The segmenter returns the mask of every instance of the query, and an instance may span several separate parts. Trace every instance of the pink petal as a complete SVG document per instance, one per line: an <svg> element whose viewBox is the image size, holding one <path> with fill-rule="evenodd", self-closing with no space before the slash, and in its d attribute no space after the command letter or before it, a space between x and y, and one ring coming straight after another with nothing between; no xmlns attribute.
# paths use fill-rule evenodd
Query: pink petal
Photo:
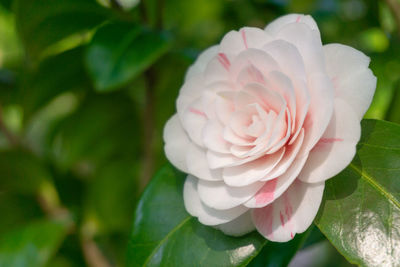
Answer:
<svg viewBox="0 0 400 267"><path fill-rule="evenodd" d="M316 23L312 17L308 15L298 14L287 14L289 15L282 16L272 22L266 26L265 31L270 34L275 35L284 27L289 24L296 23L303 23L307 25L311 30L315 30L318 31L318 27Z"/></svg>
<svg viewBox="0 0 400 267"><path fill-rule="evenodd" d="M282 39L292 44L297 48L301 55L303 59L304 65L306 69L306 73L309 74L315 72L324 72L326 68L322 46L320 37L319 32L315 30L311 30L309 26L303 23L292 23L284 26L282 28L277 34L277 38Z"/></svg>
<svg viewBox="0 0 400 267"><path fill-rule="evenodd" d="M311 150L321 137L325 131L327 127L332 116L333 110L333 88L331 83L329 79L326 75L322 74L314 74L309 76L309 89L311 98L310 101L310 105L307 116L304 123L305 136L301 153L307 153Z"/></svg>
<svg viewBox="0 0 400 267"><path fill-rule="evenodd" d="M230 79L230 70L231 62L233 58L232 55L219 53L215 57L210 60L205 69L203 74L204 76L204 83L208 85L209 84L220 81L229 81Z"/></svg>
<svg viewBox="0 0 400 267"><path fill-rule="evenodd" d="M186 154L186 159L187 173L191 174L197 178L211 181L215 181L222 180L222 169L216 169L212 170L209 168L206 156L206 150L192 143L189 144L184 147Z"/></svg>
<svg viewBox="0 0 400 267"><path fill-rule="evenodd" d="M197 58L193 65L191 65L186 73L185 78L185 82L192 78L192 77L203 73L207 65L211 59L215 57L218 53L219 46L215 45L214 45L203 51Z"/></svg>
<svg viewBox="0 0 400 267"><path fill-rule="evenodd" d="M205 126L204 125L202 136L203 134L203 142L204 146L210 150L212 150L221 153L230 153L230 150L231 144L226 141L223 137L223 126L216 120L208 120Z"/></svg>
<svg viewBox="0 0 400 267"><path fill-rule="evenodd" d="M193 176L188 175L184 185L183 195L185 208L186 208L187 212L193 216L198 217L199 221L203 224L208 225L217 225L230 222L246 212L248 208L241 206L236 207L231 209L223 210L219 210L213 209L209 207L202 203L199 197L197 190L197 185L198 179Z"/></svg>
<svg viewBox="0 0 400 267"><path fill-rule="evenodd" d="M288 169L285 173L277 178L267 181L261 189L248 201L244 205L250 208L260 208L265 206L271 203L276 199L282 195L293 182L295 180L302 169L308 157L301 157L303 158L296 159Z"/></svg>
<svg viewBox="0 0 400 267"><path fill-rule="evenodd" d="M285 152L285 148L282 149L273 154L267 155L245 164L237 166L231 167L225 167L223 170L223 178L226 184L233 186L244 186L255 182L259 180L269 173L279 162L282 158Z"/></svg>
<svg viewBox="0 0 400 267"><path fill-rule="evenodd" d="M239 77L239 75L245 68L253 66L255 68L263 74L276 70L280 70L278 64L272 57L262 50L252 48L244 51L235 57L232 63L230 70L232 77Z"/></svg>
<svg viewBox="0 0 400 267"><path fill-rule="evenodd" d="M177 114L175 114L168 120L164 128L163 135L163 139L165 143L164 150L167 158L175 167L184 172L187 172L186 157L186 149L190 142L188 137L182 127Z"/></svg>
<svg viewBox="0 0 400 267"><path fill-rule="evenodd" d="M269 240L277 242L285 242L293 239L296 233L302 233L310 226L316 215L321 202L324 188L324 183L320 183L310 184L295 180L295 182L287 189L288 190L272 203L262 208L252 210L253 214L253 221L259 233L261 234Z"/></svg>
<svg viewBox="0 0 400 267"><path fill-rule="evenodd" d="M264 31L258 28L249 27L245 27L237 31L231 31L225 35L220 44L219 51L223 53L234 54L236 55L245 50L251 48L258 48L271 40L271 37Z"/></svg>
<svg viewBox="0 0 400 267"><path fill-rule="evenodd" d="M190 105L186 109L180 119L183 127L188 134L191 140L199 146L203 147L202 134L203 129L207 122L207 117L203 109L202 103L201 99L197 99Z"/></svg>
<svg viewBox="0 0 400 267"><path fill-rule="evenodd" d="M370 60L368 57L361 52L348 46L337 44L329 44L324 46L328 75L332 79L335 89L335 97L340 98L347 102L351 108L355 111L360 121L370 105L375 91L377 78L376 78L368 67Z"/></svg>
<svg viewBox="0 0 400 267"><path fill-rule="evenodd" d="M299 177L302 181L311 183L320 182L330 178L334 176L344 169L352 160L356 152L356 146L361 134L361 129L358 116L346 102L340 99L336 99L334 113L328 127L319 141L311 151L308 159Z"/></svg>
<svg viewBox="0 0 400 267"><path fill-rule="evenodd" d="M227 235L234 236L242 236L255 230L255 227L252 221L251 211L247 211L247 212L235 219L230 222L216 226L216 228L221 230L221 231Z"/></svg>
<svg viewBox="0 0 400 267"><path fill-rule="evenodd" d="M226 185L223 181L211 181L199 180L198 185L198 191L201 201L209 207L220 210L224 210L233 208L238 206L242 204L254 196L257 191L263 186L264 182L258 182L248 185L240 187L234 187Z"/></svg>
<svg viewBox="0 0 400 267"><path fill-rule="evenodd" d="M260 180L264 181L267 181L277 177L285 173L287 169L291 166L292 162L295 160L302 145L304 137L304 130L302 130L299 136L293 144L289 145L286 146L286 150L285 154L279 163L262 179Z"/></svg>

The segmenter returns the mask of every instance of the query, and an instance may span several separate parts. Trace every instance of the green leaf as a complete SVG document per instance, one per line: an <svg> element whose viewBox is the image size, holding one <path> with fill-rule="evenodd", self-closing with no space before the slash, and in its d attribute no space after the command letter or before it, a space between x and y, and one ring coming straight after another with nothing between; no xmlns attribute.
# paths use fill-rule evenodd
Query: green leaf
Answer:
<svg viewBox="0 0 400 267"><path fill-rule="evenodd" d="M0 237L11 230L22 225L26 224L26 222L30 220L37 219L43 216L43 212L34 196L30 196L18 194L13 192L5 192L0 190L0 209L3 214L7 214L7 216L2 216L0 222Z"/></svg>
<svg viewBox="0 0 400 267"><path fill-rule="evenodd" d="M388 109L386 113L385 120L392 121L390 122L400 123L400 81L397 81L394 86L394 90L393 94L391 98L391 102Z"/></svg>
<svg viewBox="0 0 400 267"><path fill-rule="evenodd" d="M49 172L40 160L29 152L21 150L8 150L0 152L0 174L1 172L0 186L1 190L16 192L27 194L32 194L37 193L41 186L44 186L52 180Z"/></svg>
<svg viewBox="0 0 400 267"><path fill-rule="evenodd" d="M133 215L134 206L138 197L138 187L139 167L129 160L119 160L117 161L109 162L105 165L100 167L93 176L92 180L88 187L89 189L87 195L86 206L87 212L90 216L94 216L102 231L106 233L113 232L129 232Z"/></svg>
<svg viewBox="0 0 400 267"><path fill-rule="evenodd" d="M400 261L400 230L400 126L389 122L372 120L363 120L362 125L362 136L358 146L357 154L351 164L337 176L327 181L323 201L315 222L322 232L339 251L352 263L364 266L397 266Z"/></svg>
<svg viewBox="0 0 400 267"><path fill-rule="evenodd" d="M227 236L214 228L200 224L196 218L190 216L185 210L182 195L185 176L168 165L158 172L141 197L135 214L132 237L128 246L127 259L128 266L245 266L251 262L263 248L263 252L252 266L258 266L264 262L272 262L277 266L286 266L299 247L304 236L300 235L290 242L283 244L269 242L255 231L240 238ZM285 248L284 259L281 253L276 253Z"/></svg>
<svg viewBox="0 0 400 267"><path fill-rule="evenodd" d="M65 38L77 33L82 33L102 23L108 17L107 10L98 5L95 0L15 0L14 6L14 10L16 17L17 28L23 42L26 47L29 54L35 58L46 48L55 43Z"/></svg>
<svg viewBox="0 0 400 267"><path fill-rule="evenodd" d="M44 220L42 221L34 222L22 228L11 231L0 238L0 266L30 266L34 267L39 266L43 266L55 252L64 238L67 232L68 224L64 223Z"/></svg>
<svg viewBox="0 0 400 267"><path fill-rule="evenodd" d="M297 234L294 239L290 240L289 242L281 243L270 242L263 247L261 251L247 266L252 267L269 267L284 266L288 266L290 262L296 253L302 246L310 234L311 228L305 232L301 234Z"/></svg>
<svg viewBox="0 0 400 267"><path fill-rule="evenodd" d="M13 0L0 0L0 5L9 10L10 8L11 10L12 1Z"/></svg>
<svg viewBox="0 0 400 267"><path fill-rule="evenodd" d="M85 73L85 69L83 63L83 47L78 47L48 58L41 62L37 69L33 70L25 81L19 93L18 99L24 108L25 114L30 114L42 107L55 97L62 93L69 92L84 91L92 88L89 79Z"/></svg>
<svg viewBox="0 0 400 267"><path fill-rule="evenodd" d="M65 170L72 168L84 174L92 174L96 167L102 163L109 163L109 160L123 157L134 159L139 153L140 132L138 130L138 116L133 103L121 92L105 95L98 95L88 94L76 111L59 122L54 128L49 136L52 154L50 155L60 169Z"/></svg>
<svg viewBox="0 0 400 267"><path fill-rule="evenodd" d="M90 74L94 82L95 88L99 91L108 91L117 89L125 85L137 76L152 64L167 51L170 46L170 42L168 36L163 33L154 32L134 24L122 23L110 23L98 29L88 48L86 56L86 63Z"/></svg>

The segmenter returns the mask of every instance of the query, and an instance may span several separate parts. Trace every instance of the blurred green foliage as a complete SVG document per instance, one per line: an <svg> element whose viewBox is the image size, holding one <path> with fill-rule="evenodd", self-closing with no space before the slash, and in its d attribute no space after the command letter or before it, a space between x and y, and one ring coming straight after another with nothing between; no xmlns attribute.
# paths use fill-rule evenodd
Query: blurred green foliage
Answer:
<svg viewBox="0 0 400 267"><path fill-rule="evenodd" d="M277 16L291 12L310 13L318 21L324 43L336 42L350 45L368 54L371 58L371 68L379 80L373 103L365 117L400 121L400 41L397 27L391 11L384 1L366 0L157 0L132 1L104 0L0 0L0 122L8 131L0 130L0 266L83 266L93 264L93 253L99 252L102 260L116 266L123 265L135 206L145 179L166 162L162 148L162 129L167 119L174 113L176 97L187 68L201 50L218 42L227 31L245 26L263 27Z"/></svg>

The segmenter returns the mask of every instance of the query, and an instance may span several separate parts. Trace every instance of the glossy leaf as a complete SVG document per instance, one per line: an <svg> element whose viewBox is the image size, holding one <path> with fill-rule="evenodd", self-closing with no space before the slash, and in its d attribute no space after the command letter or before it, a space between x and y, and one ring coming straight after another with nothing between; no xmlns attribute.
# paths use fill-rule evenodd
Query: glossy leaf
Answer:
<svg viewBox="0 0 400 267"><path fill-rule="evenodd" d="M170 45L169 39L165 34L148 30L134 24L122 23L112 23L101 27L96 33L88 48L86 56L86 62L91 76L94 82L95 88L99 91L108 91L119 88L133 79L153 63L169 49Z"/></svg>
<svg viewBox="0 0 400 267"><path fill-rule="evenodd" d="M311 228L305 232L301 234L297 234L293 239L287 242L283 243L269 242L264 246L260 252L247 266L250 267L266 267L287 266L300 248L301 248L303 244L308 238L311 232Z"/></svg>
<svg viewBox="0 0 400 267"><path fill-rule="evenodd" d="M337 176L327 181L324 195L324 199L315 222L322 232L339 251L352 263L364 266L397 266L400 261L400 151L400 126L389 122L372 120L363 120L362 125L362 136L358 146L358 152L352 163Z"/></svg>
<svg viewBox="0 0 400 267"><path fill-rule="evenodd" d="M22 40L28 52L31 56L36 57L46 48L51 45L73 34L82 33L102 23L108 17L107 10L98 5L95 0L59 0L55 1L51 0L15 0L14 11L15 11L17 27Z"/></svg>
<svg viewBox="0 0 400 267"><path fill-rule="evenodd" d="M277 266L286 266L299 247L304 236L300 235L290 242L283 244L269 242L255 231L242 237L230 237L213 228L200 224L196 218L192 217L185 211L182 194L185 175L177 171L169 165L159 171L145 191L140 200L135 215L132 236L128 247L127 260L128 266L247 266L253 259L257 259L251 266L260 266L266 262L270 262ZM255 258L262 249L260 257ZM276 252L285 250L284 254Z"/></svg>
<svg viewBox="0 0 400 267"><path fill-rule="evenodd" d="M0 238L0 266L29 266L34 267L39 266L43 266L55 252L67 233L68 225L64 223L44 220L42 221L34 222L22 228L13 230L14 231L9 232Z"/></svg>

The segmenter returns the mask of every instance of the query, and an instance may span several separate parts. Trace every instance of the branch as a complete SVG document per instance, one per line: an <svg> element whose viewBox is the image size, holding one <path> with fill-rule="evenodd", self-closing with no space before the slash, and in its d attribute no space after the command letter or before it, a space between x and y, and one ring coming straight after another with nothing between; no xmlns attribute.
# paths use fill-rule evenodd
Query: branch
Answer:
<svg viewBox="0 0 400 267"><path fill-rule="evenodd" d="M50 218L71 222L69 232L74 232L76 229L75 225L72 221L72 216L70 211L60 203L60 199L57 191L53 184L49 183L44 183L41 187L38 194L38 201L41 208ZM111 266L106 258L102 253L98 247L93 239L93 234L91 231L87 231L84 224L80 229L81 237L81 245L83 254L86 262L88 266L93 267L109 267Z"/></svg>
<svg viewBox="0 0 400 267"><path fill-rule="evenodd" d="M143 149L144 153L143 162L142 172L139 187L139 189L141 192L148 183L153 175L154 169L155 154L154 151L155 119L155 104L156 100L155 93L155 82L157 79L157 72L152 65L144 74L146 85L146 102L143 119L143 130L144 136ZM162 20L164 1L162 0L158 0L157 5L157 11L155 23L155 27L159 30L162 30L163 25ZM147 11L148 11L144 0L140 1L140 9L142 20L144 24L149 24L149 19Z"/></svg>
<svg viewBox="0 0 400 267"><path fill-rule="evenodd" d="M90 238L84 238L82 241L82 248L85 260L88 266L93 267L109 267L111 266L107 259L104 256L100 250L95 242Z"/></svg>
<svg viewBox="0 0 400 267"><path fill-rule="evenodd" d="M396 0L385 0L386 4L387 4L391 11L393 16L394 16L396 22L398 34L400 38L400 3Z"/></svg>
<svg viewBox="0 0 400 267"><path fill-rule="evenodd" d="M153 68L151 68L145 72L146 90L146 102L143 119L143 130L144 136L143 149L144 153L141 179L140 180L139 191L142 191L147 184L150 180L153 174L154 168L154 137L155 127L154 122L155 118L154 114L155 104L155 80L156 74Z"/></svg>

